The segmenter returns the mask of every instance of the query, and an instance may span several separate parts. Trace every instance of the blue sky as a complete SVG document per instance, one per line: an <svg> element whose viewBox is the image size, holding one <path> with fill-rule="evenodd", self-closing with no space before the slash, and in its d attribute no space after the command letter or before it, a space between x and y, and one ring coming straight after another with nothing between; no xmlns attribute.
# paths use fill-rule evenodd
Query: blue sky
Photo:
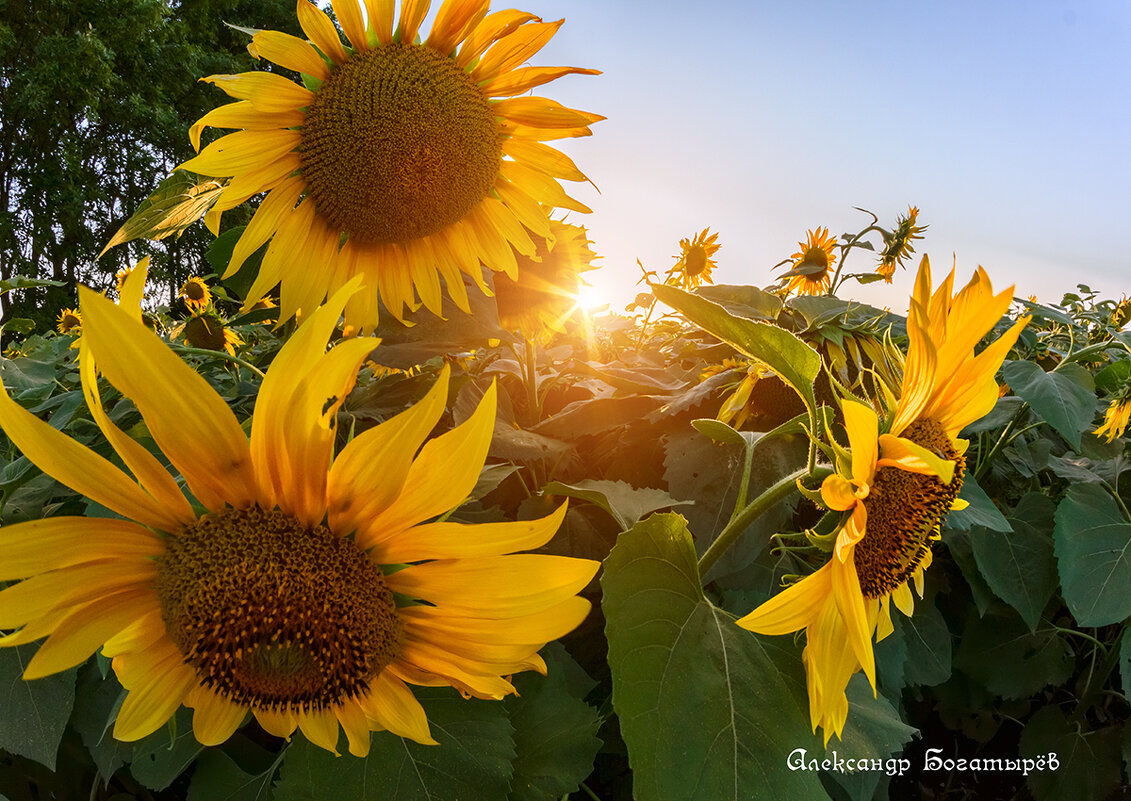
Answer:
<svg viewBox="0 0 1131 801"><path fill-rule="evenodd" d="M766 284L771 266L790 255L809 227L827 226L835 233L859 230L869 219L852 208L867 207L889 223L912 203L930 226L924 245L937 269L949 267L955 253L962 279L981 263L997 284L1017 283L1017 293L1055 302L1082 281L1112 297L1131 290L1127 187L1131 186L1131 74L1124 53L1131 36L1131 4L1123 2L888 2L647 2L640 0L517 0L518 7L567 23L532 63L584 66L605 70L599 77L568 76L545 88L544 95L608 117L590 136L564 146L602 192L579 186L574 191L595 213L570 217L588 227L605 266L590 279L620 307L634 295L638 259L659 272L673 264L679 240L709 226L720 235L716 282ZM892 284L849 289L850 295L903 312L913 275L904 271ZM867 253L856 253L849 269L872 269Z"/></svg>

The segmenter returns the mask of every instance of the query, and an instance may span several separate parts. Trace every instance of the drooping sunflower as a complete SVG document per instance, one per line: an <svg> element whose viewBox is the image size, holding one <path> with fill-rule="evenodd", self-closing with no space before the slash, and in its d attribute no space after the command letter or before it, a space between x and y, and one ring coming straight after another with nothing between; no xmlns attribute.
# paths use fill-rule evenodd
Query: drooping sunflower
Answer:
<svg viewBox="0 0 1131 801"><path fill-rule="evenodd" d="M684 289L689 291L705 283L713 283L711 275L713 269L717 264L713 257L722 245L717 243L718 233L708 235L710 230L708 226L693 238L684 238L680 240L681 253L678 260L669 272L677 285L682 285Z"/></svg>
<svg viewBox="0 0 1131 801"><path fill-rule="evenodd" d="M922 233L928 226L917 225L918 207L909 206L907 214L899 216L895 230L883 234L885 246L880 255L880 260L875 272L883 276L886 283L891 283L896 266L903 267L903 262L914 253L914 240L922 239Z"/></svg>
<svg viewBox="0 0 1131 801"><path fill-rule="evenodd" d="M1117 390L1104 415L1104 423L1093 432L1098 437L1103 435L1108 443L1112 442L1117 438L1122 437L1131 422L1131 381L1125 383Z"/></svg>
<svg viewBox="0 0 1131 801"><path fill-rule="evenodd" d="M196 276L191 276L182 286L179 292L179 296L192 313L198 313L207 307L211 301L212 295L204 280Z"/></svg>
<svg viewBox="0 0 1131 801"><path fill-rule="evenodd" d="M428 521L462 503L479 475L493 431L496 398L492 388L466 423L424 443L445 409L449 372L412 408L359 435L334 456L336 414L374 340L354 339L325 350L355 279L312 315L279 352L259 392L249 438L223 399L140 322L140 311L122 309L89 291L79 290L86 328L80 360L85 397L98 425L133 477L0 394L0 423L13 443L48 474L125 518L56 517L9 526L0 531L0 581L23 580L0 592L0 629L22 628L0 639L1 646L47 638L25 670L25 679L48 675L82 662L101 646L127 693L115 723L114 737L133 741L159 728L183 704L193 709L193 731L203 745L223 743L251 713L268 732L285 738L298 729L312 742L334 752L343 728L352 754L365 755L372 731L384 729L422 743L433 743L425 713L406 684L449 685L479 698L501 698L515 690L504 676L530 669L546 671L537 649L575 627L588 614L589 602L576 596L599 566L589 560L515 553L542 545L555 533L565 507L540 520L473 525ZM184 478L192 502L156 458L111 423L97 393L96 370L135 403L156 443Z"/></svg>
<svg viewBox="0 0 1131 801"><path fill-rule="evenodd" d="M241 129L219 139L181 167L208 176L231 177L207 220L216 229L220 213L261 192L268 192L235 248L226 274L234 273L257 248L271 240L246 302L250 305L279 282L281 318L288 319L301 309L304 316L353 275L363 275L365 286L346 307L347 328L366 332L377 324L377 297L398 320L419 298L430 311L441 313L441 275L453 300L464 312L469 309L461 271L482 284L481 265L515 276L515 253L535 255L535 238L550 236L546 207L590 211L564 191L558 180L587 181L570 158L543 141L590 135L589 126L604 117L568 108L546 97L516 96L570 73L599 74L594 70L571 67L520 67L550 40L563 22L543 22L535 15L511 9L488 14L489 0L444 0L426 40L416 42L429 0L402 0L399 24L393 27L393 0L365 0L366 22L356 0L333 0L333 10L349 43L344 44L330 18L306 0L298 0L298 19L310 42L269 29L255 33L248 50L254 55L303 74L304 87L267 71L206 78L239 101L208 112L189 131L196 147L204 126Z"/></svg>
<svg viewBox="0 0 1131 801"><path fill-rule="evenodd" d="M831 283L833 268L836 261L834 250L837 239L829 235L827 227L807 231L807 241L797 243L801 250L791 255L792 268L782 276L782 280L789 279L784 290L786 294L819 295L827 291Z"/></svg>
<svg viewBox="0 0 1131 801"><path fill-rule="evenodd" d="M826 744L833 732L840 736L849 710L845 690L851 676L862 668L875 690L875 665L872 644L891 633L890 603L909 617L913 612L912 583L922 596L923 570L931 564L931 544L948 512L965 504L957 498L962 483L966 442L958 438L959 431L991 410L999 394L994 375L1028 319L1024 317L975 356L974 347L1006 312L1012 299L1012 287L996 295L982 267L956 296L952 294L954 271L932 294L929 261L922 259L907 321L909 343L900 396L881 421L872 406L847 397L841 404L849 441L849 452L838 452L836 471L822 482L821 497L828 508L846 513L829 562L738 621L742 627L764 634L785 634L805 628L807 637L803 658L807 672L812 728L823 727Z"/></svg>
<svg viewBox="0 0 1131 801"><path fill-rule="evenodd" d="M530 257L518 255L518 275L513 279L504 274L495 275L495 294L500 323L504 329L520 331L531 339L552 331L564 331L563 324L578 308L578 299L582 283L581 273L595 268L592 262L598 255L593 251L585 228L556 220L550 220L551 237L539 245L535 254Z"/></svg>
<svg viewBox="0 0 1131 801"><path fill-rule="evenodd" d="M56 318L58 334L67 334L81 328L82 323L82 317L79 311L72 308L64 308Z"/></svg>
<svg viewBox="0 0 1131 801"><path fill-rule="evenodd" d="M223 350L231 355L235 354L235 347L243 344L243 340L237 333L226 326L224 321L215 313L201 311L192 315L181 327L179 333L186 343L195 348L219 351Z"/></svg>

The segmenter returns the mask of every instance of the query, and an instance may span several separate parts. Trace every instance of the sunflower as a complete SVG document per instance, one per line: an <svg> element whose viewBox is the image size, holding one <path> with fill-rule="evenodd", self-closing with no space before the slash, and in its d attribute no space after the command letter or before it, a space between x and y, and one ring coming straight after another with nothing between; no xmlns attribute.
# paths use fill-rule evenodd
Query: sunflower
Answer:
<svg viewBox="0 0 1131 801"><path fill-rule="evenodd" d="M64 308L59 314L57 318L57 333L64 334L74 333L82 326L82 317L78 310L71 308Z"/></svg>
<svg viewBox="0 0 1131 801"><path fill-rule="evenodd" d="M181 287L179 294L190 311L197 313L206 308L212 300L212 295L206 283L200 277L192 276Z"/></svg>
<svg viewBox="0 0 1131 801"><path fill-rule="evenodd" d="M914 253L913 240L922 239L922 233L929 226L921 226L917 225L918 208L914 206L909 206L907 214L899 216L895 230L891 232L883 232L885 246L880 255L880 261L875 271L884 277L886 283L891 283L896 266L903 267L903 261Z"/></svg>
<svg viewBox="0 0 1131 801"><path fill-rule="evenodd" d="M231 355L235 355L234 346L242 345L243 341L241 337L225 325L224 321L215 313L199 312L189 318L181 328L180 334L188 345L197 348L218 351L224 350Z"/></svg>
<svg viewBox="0 0 1131 801"><path fill-rule="evenodd" d="M685 238L680 240L681 253L677 262L669 271L668 275L672 277L676 284L681 284L685 290L690 290L704 283L713 283L710 272L718 265L712 257L722 247L717 242L718 233L709 235L709 226L692 238Z"/></svg>
<svg viewBox="0 0 1131 801"><path fill-rule="evenodd" d="M807 231L807 242L798 242L801 250L791 255L792 267L781 279L790 279L785 287L785 294L796 293L800 295L820 295L827 291L831 283L832 271L836 258L834 251L837 238L829 236L827 227Z"/></svg>
<svg viewBox="0 0 1131 801"><path fill-rule="evenodd" d="M269 71L207 77L237 101L209 112L190 128L195 147L205 126L241 129L214 142L181 167L199 174L231 178L207 219L216 231L220 213L261 192L268 192L235 247L227 272L232 275L258 247L272 240L246 301L250 305L281 281L280 315L287 320L300 310L306 315L353 274L365 276L365 287L346 307L347 329L371 330L377 323L377 297L397 319L419 299L435 314L441 313L441 275L455 304L469 312L461 271L483 286L480 262L515 277L515 253L535 255L534 237L550 237L546 206L588 212L589 208L566 194L558 180L587 181L573 161L543 141L590 135L589 126L604 117L568 108L544 97L516 96L570 73L599 74L594 70L571 67L519 67L548 43L563 21L544 23L535 15L511 9L488 14L488 0L445 0L425 41L415 41L428 8L429 0L402 0L399 25L393 26L393 2L365 1L368 20L364 23L357 0L333 0L333 10L350 45L344 45L329 17L306 0L298 0L298 19L310 42L276 31L258 31L248 48L252 54L303 74L303 87Z"/></svg>
<svg viewBox="0 0 1131 801"><path fill-rule="evenodd" d="M115 721L114 737L131 742L161 727L182 704L192 708L194 736L205 745L225 742L250 713L272 734L287 738L297 729L318 746L336 751L341 724L353 755L367 754L371 731L384 729L421 743L433 743L425 713L406 684L451 685L467 695L497 699L515 691L504 675L547 668L536 650L574 628L588 613L589 603L575 595L599 567L595 561L514 552L542 546L560 526L565 507L539 520L471 525L428 521L460 504L476 483L496 419L493 387L466 422L424 444L444 410L449 387L447 369L420 403L355 437L334 457L335 416L374 340L354 338L326 351L326 342L358 280L354 279L311 316L279 352L259 392L249 438L223 399L131 313L84 289L79 291L87 328L80 361L85 396L96 423L137 480L0 394L0 423L15 446L49 474L122 518L57 517L9 526L0 534L0 581L24 579L0 592L0 629L23 628L0 639L1 646L47 638L23 673L30 680L83 663L100 645L127 694ZM99 399L94 367L135 404L155 442L185 479L187 495L155 457L112 424Z"/></svg>
<svg viewBox="0 0 1131 801"><path fill-rule="evenodd" d="M555 220L550 220L551 238L540 244L532 257L518 255L518 272L515 278L500 274L495 277L495 293L500 325L507 330L518 330L531 339L551 331L564 332L563 323L578 309L578 298L582 282L580 272L596 269L591 262L598 256L592 249L585 228Z"/></svg>
<svg viewBox="0 0 1131 801"><path fill-rule="evenodd" d="M1131 380L1120 387L1115 394L1104 415L1104 423L1093 432L1097 437L1103 435L1109 443L1122 436L1131 421Z"/></svg>
<svg viewBox="0 0 1131 801"><path fill-rule="evenodd" d="M838 450L836 472L823 481L820 497L829 508L845 513L830 561L811 575L797 582L739 621L740 626L762 634L784 634L806 628L808 641L802 658L807 669L811 722L824 729L826 744L833 731L840 737L847 715L846 687L851 676L862 668L875 689L875 665L871 639L881 640L891 632L890 603L909 616L913 613L912 583L922 597L923 572L932 561L930 545L949 510L966 505L958 499L964 473L966 442L957 438L962 428L986 414L998 399L995 373L1028 319L1021 319L975 356L974 347L1005 313L1012 300L1012 287L996 295L982 267L956 296L952 296L954 271L932 295L929 261L922 259L907 321L909 344L900 396L882 422L872 406L848 397L841 403L850 451Z"/></svg>

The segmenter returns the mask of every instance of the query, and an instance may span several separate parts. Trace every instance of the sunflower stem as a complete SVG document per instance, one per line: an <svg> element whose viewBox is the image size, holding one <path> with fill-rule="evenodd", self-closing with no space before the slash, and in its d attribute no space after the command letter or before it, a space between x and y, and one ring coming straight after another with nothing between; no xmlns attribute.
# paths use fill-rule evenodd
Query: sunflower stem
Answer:
<svg viewBox="0 0 1131 801"><path fill-rule="evenodd" d="M602 801L584 782L580 782L580 788L588 797L594 801Z"/></svg>
<svg viewBox="0 0 1131 801"><path fill-rule="evenodd" d="M1127 631L1128 621L1124 621L1111 646L1107 650L1098 670L1091 672L1084 692L1070 720L1080 722L1102 694L1108 678L1118 665L1121 654L1121 642Z"/></svg>
<svg viewBox="0 0 1131 801"><path fill-rule="evenodd" d="M542 420L541 407L537 388L536 375L536 366L535 343L532 337L527 337L525 341L524 354L526 377L529 425L535 425Z"/></svg>
<svg viewBox="0 0 1131 801"><path fill-rule="evenodd" d="M1029 409L1028 403L1023 403L997 439L988 454L980 460L974 473L974 480L980 481L999 451L1011 440L1013 431Z"/></svg>
<svg viewBox="0 0 1131 801"><path fill-rule="evenodd" d="M698 563L700 577L705 576L718 559L728 550L751 523L779 502L796 491L796 481L808 477L822 479L833 472L831 468L817 468L813 470L802 469L786 476L767 489L731 519L727 525L705 552Z"/></svg>
<svg viewBox="0 0 1131 801"><path fill-rule="evenodd" d="M261 379L265 379L265 373L257 367L243 359L227 353L223 351L217 351L209 349L179 346L174 346L175 351L182 354L195 355L217 358L231 362L248 369L258 375Z"/></svg>

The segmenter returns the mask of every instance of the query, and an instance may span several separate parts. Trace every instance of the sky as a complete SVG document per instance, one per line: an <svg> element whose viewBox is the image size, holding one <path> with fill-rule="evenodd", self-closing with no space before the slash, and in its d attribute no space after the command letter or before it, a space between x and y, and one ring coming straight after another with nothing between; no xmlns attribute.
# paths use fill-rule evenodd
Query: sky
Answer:
<svg viewBox="0 0 1131 801"><path fill-rule="evenodd" d="M567 189L594 210L589 216L570 213L569 221L586 225L604 266L586 277L617 311L633 298L640 273L636 260L661 273L674 263L681 240L709 227L720 235L715 282L765 285L775 279L772 266L796 251L808 228L828 226L834 234L858 231L871 220L853 207L871 209L890 227L909 205L919 206L919 221L930 226L917 251L930 253L936 274L956 263L963 282L980 263L998 286L1017 285L1016 294L1055 303L1083 282L1110 298L1130 293L1131 71L1124 52L1131 37L1131 2L1092 2L927 0L691 2L631 0L515 0L515 5L550 20L567 19L555 38L529 63L600 68L602 76L568 76L536 90L567 105L607 116L588 137L561 145L600 190L567 182ZM914 264L891 284L849 285L843 294L903 313L913 281ZM870 254L855 250L846 269L860 273L875 267Z"/></svg>

